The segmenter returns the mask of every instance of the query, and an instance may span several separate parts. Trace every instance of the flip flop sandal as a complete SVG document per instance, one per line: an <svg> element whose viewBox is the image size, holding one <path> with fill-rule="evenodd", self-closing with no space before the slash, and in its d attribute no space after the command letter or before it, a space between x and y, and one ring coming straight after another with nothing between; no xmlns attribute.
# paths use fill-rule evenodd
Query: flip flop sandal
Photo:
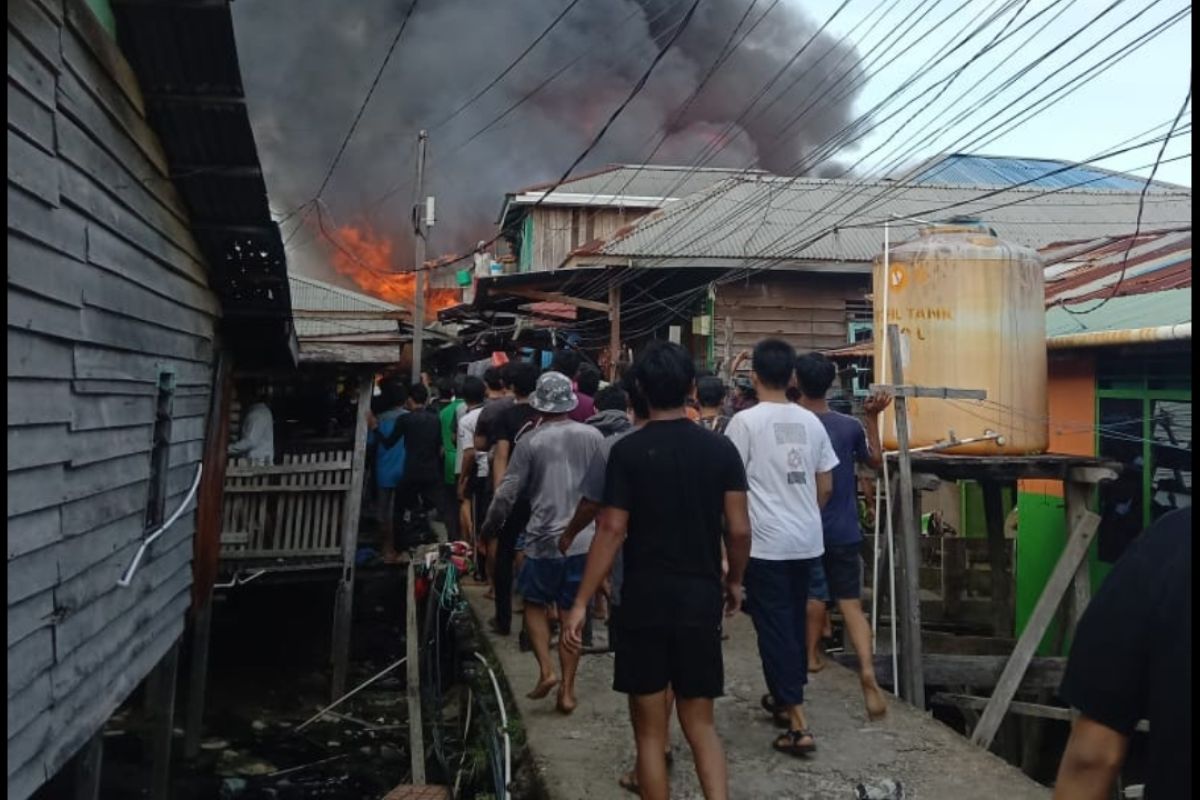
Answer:
<svg viewBox="0 0 1200 800"><path fill-rule="evenodd" d="M816 751L815 736L808 730L793 730L789 729L773 742L773 748L779 752L798 757L806 756ZM811 740L811 744L802 744L800 740L807 739Z"/></svg>

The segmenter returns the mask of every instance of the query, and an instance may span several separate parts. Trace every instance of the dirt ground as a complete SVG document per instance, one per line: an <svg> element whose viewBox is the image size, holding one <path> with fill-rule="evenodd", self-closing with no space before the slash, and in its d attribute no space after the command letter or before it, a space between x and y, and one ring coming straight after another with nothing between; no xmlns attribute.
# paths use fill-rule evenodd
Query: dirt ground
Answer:
<svg viewBox="0 0 1200 800"><path fill-rule="evenodd" d="M891 706L886 720L868 724L855 674L833 663L809 680L807 712L818 742L818 753L804 760L777 753L769 746L777 731L758 705L764 688L753 626L744 614L728 623L729 638L725 646L726 696L717 701L716 716L730 763L731 797L737 800L817 800L854 798L857 784L899 781L908 800L1043 800L1051 792L992 754L978 750L955 731L890 696ZM524 698L537 679L533 654L519 652L515 634L510 637L487 636L512 688L534 763L549 796L555 800L627 800L632 796L617 785L618 777L633 764L634 751L625 698L611 690L612 655L585 655L578 674L579 708L568 718L555 712L553 696L539 702ZM701 798L688 748L676 724L671 733L676 757L672 772L672 798ZM465 582L463 586L482 630L494 612L481 587Z"/></svg>

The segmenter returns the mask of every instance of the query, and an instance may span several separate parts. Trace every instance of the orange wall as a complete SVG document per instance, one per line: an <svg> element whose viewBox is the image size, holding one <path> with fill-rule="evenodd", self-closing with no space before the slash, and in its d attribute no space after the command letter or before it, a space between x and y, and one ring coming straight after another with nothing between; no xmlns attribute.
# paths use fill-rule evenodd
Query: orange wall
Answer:
<svg viewBox="0 0 1200 800"><path fill-rule="evenodd" d="M1052 353L1048 365L1049 452L1074 455L1095 456L1096 390L1094 353L1087 350ZM1020 491L1061 497L1064 492L1060 481L1020 481Z"/></svg>

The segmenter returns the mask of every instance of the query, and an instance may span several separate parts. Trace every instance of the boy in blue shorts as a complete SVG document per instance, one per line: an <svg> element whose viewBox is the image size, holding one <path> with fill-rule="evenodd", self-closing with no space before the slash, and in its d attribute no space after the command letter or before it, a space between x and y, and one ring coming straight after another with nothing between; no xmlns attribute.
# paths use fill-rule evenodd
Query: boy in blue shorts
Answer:
<svg viewBox="0 0 1200 800"><path fill-rule="evenodd" d="M829 598L836 602L844 617L846 633L859 659L861 684L869 719L878 719L886 714L886 701L876 679L872 655L870 626L862 607L862 533L859 523L855 463L862 463L877 469L882 462L882 449L878 433L878 416L890 402L890 396L879 394L871 397L865 402L866 426L851 416L833 411L825 397L836 376L836 366L821 354L811 353L797 358L795 370L801 394L799 404L815 414L825 427L839 463L833 470L833 492L821 513L825 547L821 564ZM809 627L821 627L812 625L814 600L810 599ZM810 632L808 644L810 662L813 654L813 637ZM816 612L827 618L822 601Z"/></svg>

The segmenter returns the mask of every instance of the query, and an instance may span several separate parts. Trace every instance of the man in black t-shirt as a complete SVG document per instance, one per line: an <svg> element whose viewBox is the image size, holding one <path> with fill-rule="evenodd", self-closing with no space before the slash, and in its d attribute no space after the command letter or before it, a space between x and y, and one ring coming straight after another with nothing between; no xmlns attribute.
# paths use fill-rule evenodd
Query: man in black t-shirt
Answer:
<svg viewBox="0 0 1200 800"><path fill-rule="evenodd" d="M1054 795L1055 800L1100 800L1108 797L1125 760L1131 735L1141 718L1149 721L1148 762L1145 797L1149 800L1193 797L1191 790L1191 507L1164 515L1131 543L1086 609L1078 627L1059 694L1064 701L1079 711L1058 771Z"/></svg>
<svg viewBox="0 0 1200 800"><path fill-rule="evenodd" d="M497 426L500 415L514 403L507 380L507 369L492 365L485 370L483 378L486 389L485 403L476 423L474 442L477 457L488 461L488 476L478 484L474 499L473 516L479 523L483 520L489 507L494 488L491 472L494 450L498 440ZM497 541L487 540L481 537L478 544L483 548L487 581L493 586L485 597L493 599L495 563L497 552Z"/></svg>
<svg viewBox="0 0 1200 800"><path fill-rule="evenodd" d="M530 362L509 362L506 376L513 393L513 404L501 412L487 434L495 439L491 470L494 489L498 488L504 476L514 448L521 437L536 424L539 414L528 401L536 386L539 370ZM508 635L511 629L513 579L518 537L523 533L531 512L529 497L521 497L514 506L497 535L493 590L496 615L492 629L500 635Z"/></svg>
<svg viewBox="0 0 1200 800"><path fill-rule="evenodd" d="M721 636L722 610L731 615L741 606L741 579L749 557L750 539L745 468L732 442L689 421L684 407L694 380L694 365L682 346L656 341L639 357L629 376L650 405L650 421L615 444L609 454L600 523L591 548L582 584L562 629L568 647L580 647L587 605L611 568L619 549L624 561L620 631L615 653L614 690L629 694L638 749L637 780L642 798L668 798L666 688L675 691L679 718L692 751L705 798L728 797L724 752L713 721L713 700L724 693ZM722 535L728 549L729 573L722 588Z"/></svg>
<svg viewBox="0 0 1200 800"><path fill-rule="evenodd" d="M443 478L441 423L437 415L427 408L428 390L422 383L412 385L406 404L409 413L398 418L392 432L383 442L383 447L388 448L403 440L405 451L404 473L398 488L404 510L414 517L436 506Z"/></svg>

